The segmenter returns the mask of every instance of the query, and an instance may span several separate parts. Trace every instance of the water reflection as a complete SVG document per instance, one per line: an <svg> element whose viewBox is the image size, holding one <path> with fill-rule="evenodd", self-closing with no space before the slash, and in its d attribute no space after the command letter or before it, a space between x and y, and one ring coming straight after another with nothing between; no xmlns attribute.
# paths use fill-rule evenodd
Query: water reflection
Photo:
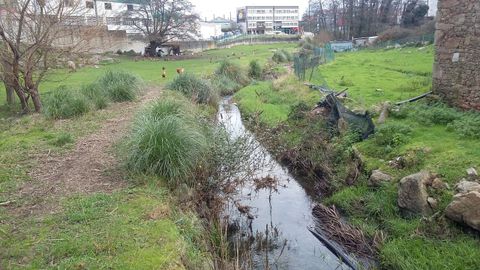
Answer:
<svg viewBox="0 0 480 270"><path fill-rule="evenodd" d="M350 269L344 265L320 242L306 228L314 224L311 212L313 202L311 198L302 187L287 170L274 160L243 125L240 112L236 105L231 103L231 99L224 99L220 106L218 114L219 123L223 125L233 139L243 136L249 136L251 145L256 148L253 154L263 156L263 163L256 167L251 181L247 181L238 191L235 201L231 203L226 211L230 221L234 223L230 239L235 249L248 250L250 262L241 262L245 265L250 264L256 269Z"/></svg>

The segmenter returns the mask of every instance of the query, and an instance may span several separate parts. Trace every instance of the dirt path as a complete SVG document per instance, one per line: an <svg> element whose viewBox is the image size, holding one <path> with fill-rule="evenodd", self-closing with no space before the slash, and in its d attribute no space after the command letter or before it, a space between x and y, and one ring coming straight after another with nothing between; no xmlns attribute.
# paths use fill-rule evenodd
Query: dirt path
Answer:
<svg viewBox="0 0 480 270"><path fill-rule="evenodd" d="M76 194L88 194L98 192L111 192L124 187L128 184L124 180L124 175L118 160L114 157L112 146L123 137L129 126L136 111L148 102L156 98L161 91L157 88L148 88L137 102L119 103L111 105L106 109L111 111L115 117L106 121L101 129L89 135L78 140L73 150L65 154L54 154L46 153L37 156L38 166L29 173L32 180L25 183L19 192L19 201L24 202L13 210L19 216L32 215L39 215L58 212L61 208L59 199Z"/></svg>

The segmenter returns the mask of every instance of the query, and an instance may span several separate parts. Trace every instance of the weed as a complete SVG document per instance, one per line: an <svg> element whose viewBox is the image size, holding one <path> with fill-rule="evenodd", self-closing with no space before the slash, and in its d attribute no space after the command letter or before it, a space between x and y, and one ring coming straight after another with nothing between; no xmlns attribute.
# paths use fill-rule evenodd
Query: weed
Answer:
<svg viewBox="0 0 480 270"><path fill-rule="evenodd" d="M115 102L133 101L136 97L139 87L139 79L135 76L127 72L121 71L116 71L108 70L98 81L99 85L110 99Z"/></svg>
<svg viewBox="0 0 480 270"><path fill-rule="evenodd" d="M310 110L311 109L305 102L301 101L296 104L291 106L290 112L288 116L288 119L293 120L299 120L304 119L306 115Z"/></svg>
<svg viewBox="0 0 480 270"><path fill-rule="evenodd" d="M215 76L210 80L213 86L222 96L231 95L238 91L242 86L235 81L223 75L219 75Z"/></svg>
<svg viewBox="0 0 480 270"><path fill-rule="evenodd" d="M246 72L238 65L230 61L222 61L219 66L215 72L216 75L219 75L224 76L230 79L243 86L248 84L250 81L246 74Z"/></svg>
<svg viewBox="0 0 480 270"><path fill-rule="evenodd" d="M435 124L446 125L460 118L462 114L456 109L440 103L431 105L426 104L416 104L410 107L411 113L410 115L420 123L426 125L431 125Z"/></svg>
<svg viewBox="0 0 480 270"><path fill-rule="evenodd" d="M213 105L217 103L219 98L217 90L211 85L209 81L199 78L193 74L187 73L183 73L176 77L168 86L169 89L180 92L186 96L191 98L199 103L207 104L211 104Z"/></svg>
<svg viewBox="0 0 480 270"><path fill-rule="evenodd" d="M254 79L258 80L261 79L262 75L262 68L257 60L252 60L249 64L249 76Z"/></svg>
<svg viewBox="0 0 480 270"><path fill-rule="evenodd" d="M53 91L45 98L44 105L44 112L47 117L55 119L69 118L77 116L84 114L89 111L89 106L87 101L85 97L76 91L69 89L65 86L61 86Z"/></svg>
<svg viewBox="0 0 480 270"><path fill-rule="evenodd" d="M108 98L103 90L100 86L100 85L96 83L92 83L82 87L80 91L85 96L93 103L94 108L98 110L106 108L108 105Z"/></svg>
<svg viewBox="0 0 480 270"><path fill-rule="evenodd" d="M381 146L394 147L400 146L408 141L409 137L408 137L412 130L409 126L399 123L388 123L381 126L377 129L375 134L373 138L376 144Z"/></svg>
<svg viewBox="0 0 480 270"><path fill-rule="evenodd" d="M69 144L74 142L74 140L71 134L69 133L60 133L58 136L53 139L50 143L55 146L60 147L65 146L63 145Z"/></svg>
<svg viewBox="0 0 480 270"><path fill-rule="evenodd" d="M277 63L282 63L289 62L293 60L293 56L288 51L284 50L277 50L274 54L272 58L273 61Z"/></svg>
<svg viewBox="0 0 480 270"><path fill-rule="evenodd" d="M134 121L134 126L132 134L128 143L128 154L127 163L128 167L131 171L155 174L164 178L171 184L176 184L180 179L183 181L190 181L194 169L197 164L203 157L207 148L206 139L201 128L190 121L181 111L176 109L171 110L175 104L171 101L160 100Z"/></svg>
<svg viewBox="0 0 480 270"><path fill-rule="evenodd" d="M466 113L460 118L454 121L448 125L448 129L455 132L461 136L459 137L465 138L480 139L480 113L470 112L472 113Z"/></svg>

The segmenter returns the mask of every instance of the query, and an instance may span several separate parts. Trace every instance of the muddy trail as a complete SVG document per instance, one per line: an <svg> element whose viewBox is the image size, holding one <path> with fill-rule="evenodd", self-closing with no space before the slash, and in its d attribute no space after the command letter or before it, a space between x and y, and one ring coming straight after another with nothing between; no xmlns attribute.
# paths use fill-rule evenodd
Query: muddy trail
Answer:
<svg viewBox="0 0 480 270"><path fill-rule="evenodd" d="M124 188L127 184L124 178L124 174L119 161L114 155L112 146L126 134L135 114L142 106L158 97L161 91L158 87L147 87L137 101L111 104L107 109L114 117L105 121L100 129L91 134L77 140L73 149L65 153L53 154L49 151L35 154L32 158L36 159L36 166L28 173L31 180L23 184L19 190L15 201L20 202L9 207L15 216L39 216L56 213L61 210L60 199L77 194L89 194L99 192L109 193Z"/></svg>

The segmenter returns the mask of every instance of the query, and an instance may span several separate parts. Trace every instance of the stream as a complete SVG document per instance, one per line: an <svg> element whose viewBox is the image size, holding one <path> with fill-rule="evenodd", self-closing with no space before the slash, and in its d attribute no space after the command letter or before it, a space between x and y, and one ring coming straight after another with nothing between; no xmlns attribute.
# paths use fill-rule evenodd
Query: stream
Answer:
<svg viewBox="0 0 480 270"><path fill-rule="evenodd" d="M250 257L250 264L253 269L297 269L301 270L318 269L350 269L347 265L343 264L336 256L311 234L307 228L314 225L314 219L312 215L312 209L314 202L313 197L309 195L308 185L296 180L285 167L280 165L243 125L240 111L230 98L224 98L219 106L218 119L219 123L223 125L232 138L237 138L241 136L249 136L252 144L256 147L255 153L264 155L264 163L255 169L255 177L271 177L277 181L275 188L258 188L253 181L248 181L237 191L236 198L243 205L250 207L250 217L239 214L235 207L230 206L226 211L230 213L229 218L237 220L239 228L231 239L251 240L247 247Z"/></svg>

